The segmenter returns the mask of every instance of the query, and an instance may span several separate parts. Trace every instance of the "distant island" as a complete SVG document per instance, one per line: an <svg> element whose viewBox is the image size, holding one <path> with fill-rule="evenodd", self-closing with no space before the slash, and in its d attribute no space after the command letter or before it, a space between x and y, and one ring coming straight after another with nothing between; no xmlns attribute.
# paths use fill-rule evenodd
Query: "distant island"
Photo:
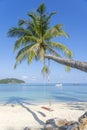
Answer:
<svg viewBox="0 0 87 130"><path fill-rule="evenodd" d="M13 78L4 78L6 79L1 79L0 82L0 84L14 84L19 83L17 84L24 83L26 82L24 81L19 79Z"/></svg>

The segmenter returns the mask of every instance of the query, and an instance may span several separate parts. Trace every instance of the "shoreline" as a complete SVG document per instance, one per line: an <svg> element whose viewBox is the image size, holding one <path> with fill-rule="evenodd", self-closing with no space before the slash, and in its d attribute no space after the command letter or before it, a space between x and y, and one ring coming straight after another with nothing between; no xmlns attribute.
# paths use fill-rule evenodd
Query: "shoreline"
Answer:
<svg viewBox="0 0 87 130"><path fill-rule="evenodd" d="M3 105L5 104L0 104L0 129L3 130L22 130L26 127L28 126L33 127L39 127L43 126L46 121L47 120L51 118L53 118L58 117L58 118L70 120L77 121L80 116L86 111L87 111L87 102L68 102L70 103L63 102L60 102L56 103L52 103L50 107L47 103L29 104L31 105L27 104L21 104L23 103L17 104L11 104ZM50 109L45 109L48 108ZM50 111L51 110L53 111Z"/></svg>

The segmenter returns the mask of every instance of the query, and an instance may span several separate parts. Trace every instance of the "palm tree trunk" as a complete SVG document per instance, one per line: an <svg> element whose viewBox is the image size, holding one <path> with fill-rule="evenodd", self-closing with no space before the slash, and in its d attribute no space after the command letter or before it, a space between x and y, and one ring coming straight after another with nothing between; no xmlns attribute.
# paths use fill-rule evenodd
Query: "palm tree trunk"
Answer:
<svg viewBox="0 0 87 130"><path fill-rule="evenodd" d="M51 55L45 55L45 58L47 58L57 62L61 64L69 66L73 68L75 68L82 71L87 72L87 62L83 62L72 60L59 57Z"/></svg>

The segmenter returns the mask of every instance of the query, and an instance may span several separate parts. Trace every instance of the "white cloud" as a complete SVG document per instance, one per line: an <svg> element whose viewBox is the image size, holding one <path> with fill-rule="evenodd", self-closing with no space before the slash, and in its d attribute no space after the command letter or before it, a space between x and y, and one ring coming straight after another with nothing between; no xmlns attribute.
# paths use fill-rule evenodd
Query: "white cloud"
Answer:
<svg viewBox="0 0 87 130"><path fill-rule="evenodd" d="M24 75L22 75L22 79L26 79L24 80L28 79L28 76Z"/></svg>

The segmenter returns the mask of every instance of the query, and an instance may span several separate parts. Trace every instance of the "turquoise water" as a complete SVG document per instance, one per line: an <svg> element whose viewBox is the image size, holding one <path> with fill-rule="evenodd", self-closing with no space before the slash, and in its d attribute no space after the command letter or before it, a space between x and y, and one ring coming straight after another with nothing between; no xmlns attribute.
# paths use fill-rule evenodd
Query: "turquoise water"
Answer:
<svg viewBox="0 0 87 130"><path fill-rule="evenodd" d="M49 99L54 102L87 102L87 84L63 84L63 86L59 88L54 85L56 85L55 83L51 84L50 83L48 84L11 84L5 85L7 84L1 84L0 87L0 103L10 104L21 103L31 104L32 103L36 103L40 102L41 103L48 102L49 100Z"/></svg>

